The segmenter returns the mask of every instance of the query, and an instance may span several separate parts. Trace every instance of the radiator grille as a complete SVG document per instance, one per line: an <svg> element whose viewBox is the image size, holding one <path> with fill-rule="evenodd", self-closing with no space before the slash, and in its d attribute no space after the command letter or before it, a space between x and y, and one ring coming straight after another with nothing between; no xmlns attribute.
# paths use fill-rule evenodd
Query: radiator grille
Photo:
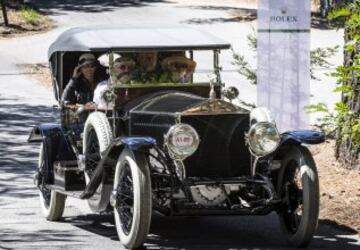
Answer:
<svg viewBox="0 0 360 250"><path fill-rule="evenodd" d="M198 133L201 141L199 147L195 153L184 161L188 177L203 177L216 178L242 176L250 175L251 160L249 151L245 144L245 133L249 128L249 114L223 114L221 115L211 115L185 116L181 118L182 122L190 125L194 127Z"/></svg>

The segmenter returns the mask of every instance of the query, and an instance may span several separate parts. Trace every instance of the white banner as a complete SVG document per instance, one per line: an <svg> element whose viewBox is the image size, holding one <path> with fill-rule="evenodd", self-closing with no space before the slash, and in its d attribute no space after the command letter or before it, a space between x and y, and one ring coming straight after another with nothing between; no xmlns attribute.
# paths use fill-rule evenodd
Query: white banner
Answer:
<svg viewBox="0 0 360 250"><path fill-rule="evenodd" d="M288 130L303 129L308 128L309 124L309 115L305 112L304 107L309 104L310 92L310 0L278 0L274 1L264 0L258 0L258 45L257 52L258 56L257 79L257 105L268 107L271 111L277 123L279 131L283 132Z"/></svg>

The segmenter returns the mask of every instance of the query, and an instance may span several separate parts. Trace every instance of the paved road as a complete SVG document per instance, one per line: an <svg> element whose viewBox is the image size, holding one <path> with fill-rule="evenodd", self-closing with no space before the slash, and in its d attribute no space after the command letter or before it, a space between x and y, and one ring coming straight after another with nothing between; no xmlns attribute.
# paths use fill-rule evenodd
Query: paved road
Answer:
<svg viewBox="0 0 360 250"><path fill-rule="evenodd" d="M111 215L102 216L90 213L83 202L68 198L64 220L57 223L48 222L40 216L37 192L32 183L32 177L36 164L38 145L30 145L25 142L32 125L42 122L50 122L55 120L51 107L54 103L51 90L35 85L24 75L20 75L15 65L19 63L31 63L46 62L46 51L48 46L60 32L68 27L93 23L104 24L109 22L135 25L152 24L173 24L186 23L206 29L211 32L223 36L233 44L235 49L246 51L246 42L243 35L251 32L251 26L247 23L236 23L230 18L223 18L230 10L239 10L241 6L233 7L213 1L184 1L180 4L167 1L122 1L102 1L102 6L91 0L77 4L66 1L40 1L43 8L51 12L59 27L50 33L12 40L0 40L0 186L0 249L121 249L116 234L113 220ZM283 241L275 215L263 217L167 218L155 215L146 245L149 249L288 249ZM342 229L320 224L311 248L316 249L358 249L360 242L349 229ZM333 31L317 30L315 36L328 36L340 40L341 36ZM231 69L230 54L226 53L223 60L226 69ZM253 96L251 88L248 93L244 90L243 95ZM236 81L236 76L229 74L228 79ZM251 53L246 52L247 56L251 57ZM315 45L319 41L314 39Z"/></svg>

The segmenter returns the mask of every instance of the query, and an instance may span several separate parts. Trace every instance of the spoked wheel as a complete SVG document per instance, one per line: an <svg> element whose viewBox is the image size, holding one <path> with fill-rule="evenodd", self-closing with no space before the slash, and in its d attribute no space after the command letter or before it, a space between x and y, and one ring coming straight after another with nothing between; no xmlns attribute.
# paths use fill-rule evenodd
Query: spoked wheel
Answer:
<svg viewBox="0 0 360 250"><path fill-rule="evenodd" d="M116 168L114 183L114 204L113 202L116 227L119 238L122 244L129 249L134 249L140 247L146 239L149 229L151 221L152 204L151 193L151 185L149 168L147 162L143 153L136 152L132 152L126 149L120 155Z"/></svg>
<svg viewBox="0 0 360 250"><path fill-rule="evenodd" d="M88 133L87 140L86 139L85 158L85 174L86 182L88 183L93 174L93 173L96 168L98 163L101 159L99 141L96 134L95 129L92 128Z"/></svg>
<svg viewBox="0 0 360 250"><path fill-rule="evenodd" d="M279 187L281 197L283 200L285 205L283 210L279 213L280 222L282 229L285 234L290 245L297 247L306 247L310 243L317 226L319 210L319 188L318 177L315 163L309 151L303 147L291 147L286 153L286 155L283 159L279 179Z"/></svg>
<svg viewBox="0 0 360 250"><path fill-rule="evenodd" d="M43 215L47 220L52 221L57 221L62 217L65 205L66 195L61 194L53 190L51 190L44 184L43 178L39 178L39 194L41 210ZM44 147L43 142L40 147L39 155L38 168L38 172L41 177L44 172L45 158Z"/></svg>
<svg viewBox="0 0 360 250"><path fill-rule="evenodd" d="M88 184L98 164L101 159L101 154L107 149L110 144L113 137L112 134L110 125L105 114L100 112L92 112L88 117L85 124L84 129L83 149L83 153L85 156L85 170L84 172L86 184ZM111 185L107 185L105 186L101 183L96 192L91 198L87 200L89 206L91 210L96 212L105 210L109 202L108 195L111 191Z"/></svg>

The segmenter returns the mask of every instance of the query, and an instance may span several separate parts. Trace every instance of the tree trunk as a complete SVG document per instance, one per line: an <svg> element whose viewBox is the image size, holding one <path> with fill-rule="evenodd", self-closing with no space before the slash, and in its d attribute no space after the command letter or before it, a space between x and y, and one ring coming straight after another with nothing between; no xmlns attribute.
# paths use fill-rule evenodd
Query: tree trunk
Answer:
<svg viewBox="0 0 360 250"><path fill-rule="evenodd" d="M1 5L3 17L5 26L9 26L7 14L5 0L1 0Z"/></svg>
<svg viewBox="0 0 360 250"><path fill-rule="evenodd" d="M336 158L341 162L344 167L360 169L360 144L356 143L350 139L344 140L346 141L340 139L342 133L344 128L339 127L338 132L338 137L336 145ZM342 96L342 101L348 106L355 116L360 117L360 82L354 71L352 75L350 84L354 90L354 94L351 98ZM351 65L353 63L354 57L360 53L360 49L358 46L354 53L349 53L344 50L344 67ZM345 36L345 44L350 40L349 37ZM349 34L346 32L345 30L345 34ZM348 82L343 84L349 84Z"/></svg>

